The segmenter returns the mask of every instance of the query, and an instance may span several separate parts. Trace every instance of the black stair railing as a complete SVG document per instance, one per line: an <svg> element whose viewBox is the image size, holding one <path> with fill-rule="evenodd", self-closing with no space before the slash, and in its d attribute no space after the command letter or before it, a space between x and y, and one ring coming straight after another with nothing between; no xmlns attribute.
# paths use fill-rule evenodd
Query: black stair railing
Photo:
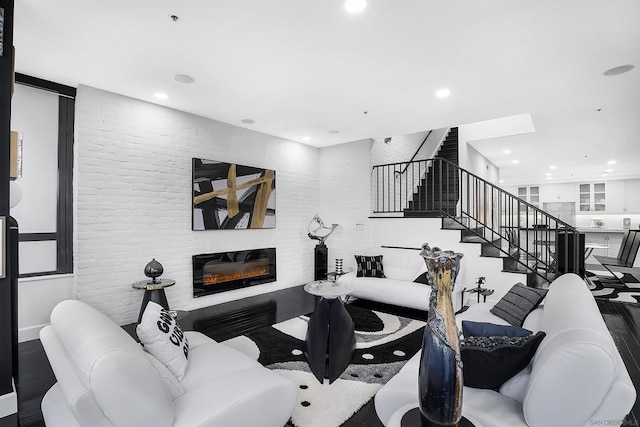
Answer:
<svg viewBox="0 0 640 427"><path fill-rule="evenodd" d="M480 177L443 158L430 159L373 166L374 194L373 213L402 213L406 216L436 216L450 218L515 262L514 269L523 269L548 280L560 273L569 272L584 273L583 246L578 231L572 226Z"/></svg>

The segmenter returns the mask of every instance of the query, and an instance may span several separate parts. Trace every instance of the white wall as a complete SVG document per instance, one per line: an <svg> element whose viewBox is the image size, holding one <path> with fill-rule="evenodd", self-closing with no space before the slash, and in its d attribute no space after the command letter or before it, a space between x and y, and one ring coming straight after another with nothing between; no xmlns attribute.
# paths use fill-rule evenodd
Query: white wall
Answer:
<svg viewBox="0 0 640 427"><path fill-rule="evenodd" d="M480 257L480 245L471 243L460 243L461 236L459 230L441 230L441 219L437 218L373 218L371 222L372 234L372 246L376 247L381 245L390 246L419 248L424 243L429 243L431 247L437 246L444 250L451 250L464 254L460 276L461 282L469 288L473 287L477 278L483 276L487 278L486 287L495 290L495 294L491 299L498 299L505 293L517 282L526 283L526 275L502 272L502 259L486 257Z"/></svg>
<svg viewBox="0 0 640 427"><path fill-rule="evenodd" d="M353 255L355 250L360 247L368 246L371 232L369 218L371 213L370 202L370 166L371 148L374 143L370 139L323 148L320 152L320 190L319 194L320 216L326 224L336 223L340 225L325 242L328 247L328 265L329 271L334 270L335 258L344 258L346 263Z"/></svg>
<svg viewBox="0 0 640 427"><path fill-rule="evenodd" d="M144 292L131 289L132 282L144 279L143 268L154 257L164 265L164 278L174 278L178 283L166 290L169 303L174 309L192 309L305 283L313 278L313 243L306 235L308 222L318 210L319 174L319 149L84 86L79 86L76 100L74 192L75 196L75 241L76 297L100 309L121 324L135 321ZM191 231L191 161L192 157L263 167L276 170L277 224L275 229ZM266 247L277 247L277 282L199 298L192 298L192 254Z"/></svg>
<svg viewBox="0 0 640 427"><path fill-rule="evenodd" d="M466 169L493 184L499 185L499 168L471 146L467 146L467 162Z"/></svg>
<svg viewBox="0 0 640 427"><path fill-rule="evenodd" d="M18 292L18 310L19 342L38 339L40 329L48 324L51 311L57 303L67 299L74 299L74 278L72 274L66 275L43 276L19 279Z"/></svg>
<svg viewBox="0 0 640 427"><path fill-rule="evenodd" d="M420 149L415 159L418 160L432 158L449 128L447 128L433 130L431 134L427 131L392 137L390 143L385 143L383 138L378 138L373 141L371 152L371 166L401 162L408 162L420 147ZM423 147L419 146L427 135L429 136Z"/></svg>
<svg viewBox="0 0 640 427"><path fill-rule="evenodd" d="M458 126L459 132L459 166L477 174L482 171L470 169L477 167L477 155L470 152L471 142L494 138L535 132L535 128L530 114L522 114L513 116L462 125Z"/></svg>

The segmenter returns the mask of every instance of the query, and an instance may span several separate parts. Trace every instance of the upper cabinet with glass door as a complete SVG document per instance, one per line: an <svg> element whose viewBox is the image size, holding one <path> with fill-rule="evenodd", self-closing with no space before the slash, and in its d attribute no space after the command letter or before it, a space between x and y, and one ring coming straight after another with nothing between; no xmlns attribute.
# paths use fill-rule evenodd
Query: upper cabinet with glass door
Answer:
<svg viewBox="0 0 640 427"><path fill-rule="evenodd" d="M596 183L592 184L579 184L579 211L582 212L596 211L601 212L606 210L606 196L605 183Z"/></svg>
<svg viewBox="0 0 640 427"><path fill-rule="evenodd" d="M528 202L537 207L540 207L540 186L531 186L529 187L518 187L518 197Z"/></svg>

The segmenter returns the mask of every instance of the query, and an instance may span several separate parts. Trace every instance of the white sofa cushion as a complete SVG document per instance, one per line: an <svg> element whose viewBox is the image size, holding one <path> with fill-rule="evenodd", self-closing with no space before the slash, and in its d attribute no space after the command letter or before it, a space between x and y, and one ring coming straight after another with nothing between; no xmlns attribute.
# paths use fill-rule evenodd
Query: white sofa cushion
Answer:
<svg viewBox="0 0 640 427"><path fill-rule="evenodd" d="M226 376L245 370L262 367L257 361L223 344L207 339L208 342L195 346L190 349L190 361L181 384L186 392L199 387L204 384L212 382L217 379ZM188 332L186 333L190 340L195 335L202 335L196 332Z"/></svg>
<svg viewBox="0 0 640 427"><path fill-rule="evenodd" d="M147 305L143 314L141 321L136 328L136 332L145 350L152 354L172 372L179 381L183 379L188 363L189 343L182 330L168 310L165 309L157 303L150 301Z"/></svg>
<svg viewBox="0 0 640 427"><path fill-rule="evenodd" d="M587 424L591 416L601 404L609 391L616 375L616 366L611 353L610 340L588 329L571 329L557 333L540 347L532 364L532 371L523 402L524 417L530 427L549 427Z"/></svg>
<svg viewBox="0 0 640 427"><path fill-rule="evenodd" d="M429 298L431 289L428 285L407 281L384 278L359 277L351 281L354 290L349 294L355 297L426 311L429 306ZM342 280L349 280L348 276ZM348 273L347 276L355 273Z"/></svg>
<svg viewBox="0 0 640 427"><path fill-rule="evenodd" d="M184 389L173 373L169 371L165 365L164 365L150 353L144 352L147 358L162 380L165 387L172 400L174 400L184 394Z"/></svg>
<svg viewBox="0 0 640 427"><path fill-rule="evenodd" d="M531 364L530 364L508 380L500 386L499 392L502 394L520 402L524 401L524 396L528 385L531 373Z"/></svg>
<svg viewBox="0 0 640 427"><path fill-rule="evenodd" d="M147 359L143 350L127 333L104 314L79 301L67 300L58 304L51 313L51 325L41 330L41 338L54 371L69 404L80 425L106 425L139 426L151 423L158 427L171 425L174 416L172 400L155 370Z"/></svg>

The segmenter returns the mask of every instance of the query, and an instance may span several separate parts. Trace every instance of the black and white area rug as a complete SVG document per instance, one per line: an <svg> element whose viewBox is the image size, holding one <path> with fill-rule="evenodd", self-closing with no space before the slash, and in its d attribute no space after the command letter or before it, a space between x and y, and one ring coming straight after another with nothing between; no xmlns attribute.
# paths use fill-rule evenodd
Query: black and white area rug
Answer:
<svg viewBox="0 0 640 427"><path fill-rule="evenodd" d="M624 288L620 282L615 282L612 284L599 280L597 276L614 278L609 271L588 270L586 273L586 280L594 297L611 301L633 303L640 303L640 280L632 274L619 272L615 273L618 278L622 278L625 283Z"/></svg>
<svg viewBox="0 0 640 427"><path fill-rule="evenodd" d="M324 384L320 384L308 367L303 349L308 320L308 316L301 316L246 335L228 340L224 343L256 359L263 365L293 381L298 387L298 402L288 426L305 427L336 427L341 425L370 400L381 387L398 372L403 365L421 348L425 322L348 305L347 309L355 323L356 349L353 360L339 379L330 384L325 380Z"/></svg>

